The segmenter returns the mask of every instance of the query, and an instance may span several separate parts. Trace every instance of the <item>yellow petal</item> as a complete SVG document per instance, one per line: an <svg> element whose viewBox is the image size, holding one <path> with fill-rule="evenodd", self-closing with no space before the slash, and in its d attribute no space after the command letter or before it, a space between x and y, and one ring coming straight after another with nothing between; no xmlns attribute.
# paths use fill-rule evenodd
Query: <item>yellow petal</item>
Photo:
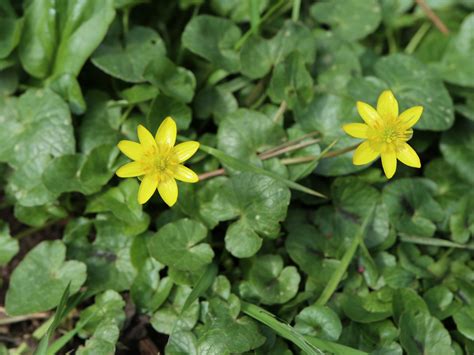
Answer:
<svg viewBox="0 0 474 355"><path fill-rule="evenodd" d="M369 125L370 125L381 118L380 117L376 110L370 105L366 103L359 101L357 103L357 109L359 114L364 121Z"/></svg>
<svg viewBox="0 0 474 355"><path fill-rule="evenodd" d="M378 99L377 106L377 111L383 119L394 118L398 118L398 103L391 90L384 90Z"/></svg>
<svg viewBox="0 0 474 355"><path fill-rule="evenodd" d="M138 125L137 130L139 140L141 144L145 148L151 147L152 146L156 146L156 144L152 134L142 125Z"/></svg>
<svg viewBox="0 0 474 355"><path fill-rule="evenodd" d="M171 207L176 203L178 195L178 188L176 182L174 178L168 178L167 180L161 181L158 185L158 191L160 195L166 204Z"/></svg>
<svg viewBox="0 0 474 355"><path fill-rule="evenodd" d="M177 145L173 148L174 153L178 159L179 162L181 163L187 160L196 153L197 150L199 149L200 143L195 141L186 141L188 142L181 143Z"/></svg>
<svg viewBox="0 0 474 355"><path fill-rule="evenodd" d="M419 158L416 152L409 144L405 143L404 144L397 148L397 158L403 163L408 166L416 168L420 168L421 167L421 163Z"/></svg>
<svg viewBox="0 0 474 355"><path fill-rule="evenodd" d="M141 145L139 143L131 141L126 140L122 140L117 145L120 151L124 154L129 158L133 160L138 160L142 157L143 153L143 149Z"/></svg>
<svg viewBox="0 0 474 355"><path fill-rule="evenodd" d="M176 139L177 131L177 127L175 121L171 117L167 117L160 125L155 136L155 139L158 144L164 145L169 147L173 147L175 143Z"/></svg>
<svg viewBox="0 0 474 355"><path fill-rule="evenodd" d="M379 155L379 153L373 150L370 146L369 142L366 141L359 145L355 151L353 157L353 164L356 165L363 165L371 162L376 159Z"/></svg>
<svg viewBox="0 0 474 355"><path fill-rule="evenodd" d="M382 153L381 156L382 163L383 169L385 174L388 179L392 178L395 173L396 169L397 161L397 156L394 150L386 150L388 151Z"/></svg>
<svg viewBox="0 0 474 355"><path fill-rule="evenodd" d="M119 177L125 178L132 177L136 177L144 174L144 170L142 164L137 162L132 162L124 165L119 168L116 173Z"/></svg>
<svg viewBox="0 0 474 355"><path fill-rule="evenodd" d="M178 180L185 182L192 183L198 182L200 180L199 179L196 173L183 165L178 165L174 174L174 177Z"/></svg>
<svg viewBox="0 0 474 355"><path fill-rule="evenodd" d="M343 130L348 134L356 138L367 138L368 136L368 130L369 126L365 124L357 123L350 123L352 124L347 124L343 126Z"/></svg>
<svg viewBox="0 0 474 355"><path fill-rule="evenodd" d="M149 175L145 175L141 182L138 192L138 200L139 204L143 204L147 202L152 196L154 193L156 189L158 184L158 180L156 176L155 175L147 174Z"/></svg>
<svg viewBox="0 0 474 355"><path fill-rule="evenodd" d="M399 117L400 123L401 123L407 128L409 128L413 126L417 123L421 116L423 112L423 107L421 106L414 106L404 111Z"/></svg>

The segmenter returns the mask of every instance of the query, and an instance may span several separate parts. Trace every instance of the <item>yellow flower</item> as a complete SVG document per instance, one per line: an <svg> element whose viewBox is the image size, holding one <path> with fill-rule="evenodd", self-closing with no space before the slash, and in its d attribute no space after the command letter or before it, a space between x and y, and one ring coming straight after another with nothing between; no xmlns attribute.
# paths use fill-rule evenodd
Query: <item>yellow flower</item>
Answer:
<svg viewBox="0 0 474 355"><path fill-rule="evenodd" d="M343 128L346 133L356 138L366 139L366 141L360 144L353 154L353 164L358 165L363 165L371 162L381 156L382 164L386 177L390 179L396 171L397 159L406 165L416 168L420 168L421 164L418 155L410 145L405 143L412 138L413 132L412 127L416 124L422 114L423 110L423 106L415 106L408 109L399 115L398 103L391 90L386 90L379 96L376 109L369 105L363 102L357 102L357 109L365 124L361 123L353 123L344 125Z"/></svg>
<svg viewBox="0 0 474 355"><path fill-rule="evenodd" d="M146 203L151 197L157 189L164 202L171 207L176 203L178 195L178 188L175 179L185 182L194 183L199 180L197 174L181 164L195 154L199 147L199 142L193 141L189 141L175 145L177 130L176 123L171 117L167 117L162 123L158 129L155 137L143 126L139 125L137 129L138 136L140 143L124 140L119 142L118 147L125 155L134 161L126 164L119 168L116 173L120 177L124 178L135 177L139 177L141 181L138 193L138 202L142 204Z"/></svg>

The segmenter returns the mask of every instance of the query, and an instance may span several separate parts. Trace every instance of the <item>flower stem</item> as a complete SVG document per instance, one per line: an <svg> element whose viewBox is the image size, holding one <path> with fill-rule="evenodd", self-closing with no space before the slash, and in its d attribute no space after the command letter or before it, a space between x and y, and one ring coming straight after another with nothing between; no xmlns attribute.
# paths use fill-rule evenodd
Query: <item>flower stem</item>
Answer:
<svg viewBox="0 0 474 355"><path fill-rule="evenodd" d="M438 29L441 32L446 35L448 35L449 31L445 24L442 21L436 14L429 6L426 2L426 0L415 0L418 5L424 11L426 15L433 23Z"/></svg>
<svg viewBox="0 0 474 355"><path fill-rule="evenodd" d="M407 54L413 54L416 49L421 42L425 35L427 34L431 27L431 23L424 23L417 31L411 39L407 46L406 45L405 52Z"/></svg>
<svg viewBox="0 0 474 355"><path fill-rule="evenodd" d="M45 229L61 221L67 221L67 217L66 219L55 219L50 221L39 227L34 227L26 229L20 232L13 237L16 239L21 239L25 237L29 236L37 232Z"/></svg>

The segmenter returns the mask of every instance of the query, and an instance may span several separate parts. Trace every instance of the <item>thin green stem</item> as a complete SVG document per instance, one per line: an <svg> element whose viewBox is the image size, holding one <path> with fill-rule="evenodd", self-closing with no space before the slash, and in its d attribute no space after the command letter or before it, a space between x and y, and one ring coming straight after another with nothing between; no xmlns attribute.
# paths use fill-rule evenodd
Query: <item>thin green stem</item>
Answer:
<svg viewBox="0 0 474 355"><path fill-rule="evenodd" d="M257 34L259 30L260 22L260 14L259 10L260 4L260 0L247 0L249 4L249 11L251 27L251 31L253 34Z"/></svg>
<svg viewBox="0 0 474 355"><path fill-rule="evenodd" d="M393 30L389 29L387 29L386 32L387 39L389 51L390 54L393 54L397 52L398 51L398 47L397 44Z"/></svg>
<svg viewBox="0 0 474 355"><path fill-rule="evenodd" d="M353 239L349 247L344 254L337 269L334 272L319 298L316 302L316 305L322 306L326 304L336 290L345 273L353 258L359 246L363 241L364 234L369 222L372 218L372 216L375 206L372 206L362 224Z"/></svg>
<svg viewBox="0 0 474 355"><path fill-rule="evenodd" d="M415 34L413 36L408 44L405 49L405 53L408 54L413 54L416 49L419 45L427 33L428 33L431 28L431 24L426 22L426 23L422 24Z"/></svg>
<svg viewBox="0 0 474 355"><path fill-rule="evenodd" d="M35 227L29 228L20 232L13 237L16 239L21 239L25 237L29 236L37 232L45 229L55 224L60 221L62 220L60 219L55 219L53 220L52 220L39 227Z"/></svg>
<svg viewBox="0 0 474 355"><path fill-rule="evenodd" d="M260 20L260 25L268 20L270 17L284 6L286 2L286 0L280 0L268 10L265 14ZM235 50L239 50L253 33L253 29L251 27L236 43L234 47Z"/></svg>
<svg viewBox="0 0 474 355"><path fill-rule="evenodd" d="M301 0L293 0L292 15L292 21L297 22L299 19L300 14Z"/></svg>
<svg viewBox="0 0 474 355"><path fill-rule="evenodd" d="M127 7L123 9L122 18L122 22L123 32L124 36L127 36L129 29L129 23L130 7Z"/></svg>

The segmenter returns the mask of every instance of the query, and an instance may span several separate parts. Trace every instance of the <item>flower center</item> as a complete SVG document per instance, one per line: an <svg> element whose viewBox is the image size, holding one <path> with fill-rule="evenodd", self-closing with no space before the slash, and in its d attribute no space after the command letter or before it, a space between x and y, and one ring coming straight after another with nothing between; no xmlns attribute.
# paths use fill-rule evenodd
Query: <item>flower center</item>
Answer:
<svg viewBox="0 0 474 355"><path fill-rule="evenodd" d="M385 119L378 121L374 122L369 131L369 140L373 150L380 152L389 149L397 148L401 143L408 141L411 137L412 133L411 129L407 129L396 119Z"/></svg>
<svg viewBox="0 0 474 355"><path fill-rule="evenodd" d="M145 151L143 159L141 162L145 168L146 174L152 174L156 175L161 180L173 176L174 173L179 162L177 158L173 153L171 148L159 146L157 147L152 147L146 153Z"/></svg>

